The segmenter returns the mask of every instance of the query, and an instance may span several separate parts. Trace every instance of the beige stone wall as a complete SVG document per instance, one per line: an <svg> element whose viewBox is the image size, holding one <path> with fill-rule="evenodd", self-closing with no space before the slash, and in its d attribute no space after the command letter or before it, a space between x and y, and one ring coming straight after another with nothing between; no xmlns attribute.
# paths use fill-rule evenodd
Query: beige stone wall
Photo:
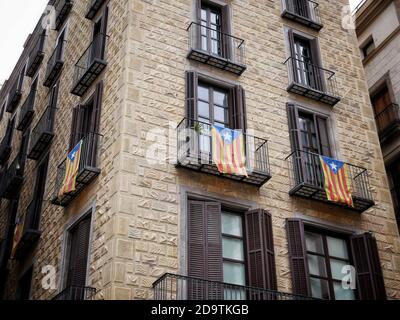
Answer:
<svg viewBox="0 0 400 320"><path fill-rule="evenodd" d="M61 251L65 225L91 205L95 206L88 285L99 289L98 299L148 299L152 297L152 283L165 272L186 273L182 268L186 254L184 250L185 235L181 219L184 214L184 188L240 201L250 201L272 212L274 227L274 237L279 291L291 292L291 283L284 218L299 216L364 231L372 230L377 238L388 294L392 298L400 298L400 241L395 221L380 148L356 39L354 32L341 29L340 11L346 1L320 0L320 10L324 27L320 34L280 18L281 1L231 0L233 35L245 39L248 68L240 78L187 60L188 36L186 29L193 18L194 0L163 1L153 0L114 0L110 5L108 60L109 64L104 75L105 83L101 129L104 135L100 178L65 210L47 203L43 212L42 227L43 234L36 251L33 299L47 299L55 293L41 290L41 266L49 264L57 266L60 279ZM260 189L215 177L175 168L173 164L151 164L146 159L146 152L153 142L146 139L147 133L157 127L168 131L170 121L178 123L184 116L185 71L190 69L241 84L246 91L248 127L255 130L255 135L269 140L272 180ZM361 215L331 206L289 197L289 174L285 158L291 151L285 104L290 101L296 101L307 107L331 114L336 153L341 159L369 168L371 185L376 206ZM319 37L323 66L336 72L342 100L334 109L287 93L287 72L283 62L287 58L284 31L286 25ZM76 1L71 15L66 56L67 64L62 74L60 104L57 114L57 134L51 150L47 197L53 192L55 169L65 155L60 151L66 151L72 107L79 103L79 99L70 94L73 65L88 44L90 22L83 18L88 1ZM27 206L31 187L27 179L22 192L21 210ZM37 163L28 163L27 172L31 172ZM9 282L10 297L15 283ZM15 265L13 275L19 271Z"/></svg>

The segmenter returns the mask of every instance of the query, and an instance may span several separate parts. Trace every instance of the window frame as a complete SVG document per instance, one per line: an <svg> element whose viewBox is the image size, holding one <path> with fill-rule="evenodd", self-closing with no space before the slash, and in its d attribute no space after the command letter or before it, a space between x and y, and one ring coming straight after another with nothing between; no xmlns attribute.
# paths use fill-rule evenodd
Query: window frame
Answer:
<svg viewBox="0 0 400 320"><path fill-rule="evenodd" d="M373 53L376 48L375 42L373 37L372 35L368 37L360 47L360 49L363 55L363 60L367 58ZM369 50L371 51L368 51Z"/></svg>

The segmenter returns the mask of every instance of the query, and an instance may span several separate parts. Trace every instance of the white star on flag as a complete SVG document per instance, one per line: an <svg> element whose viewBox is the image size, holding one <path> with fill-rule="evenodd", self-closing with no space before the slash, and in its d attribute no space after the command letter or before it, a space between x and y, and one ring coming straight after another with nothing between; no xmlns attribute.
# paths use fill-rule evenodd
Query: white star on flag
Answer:
<svg viewBox="0 0 400 320"><path fill-rule="evenodd" d="M332 170L336 171L337 169L337 165L335 163L331 163L330 166Z"/></svg>
<svg viewBox="0 0 400 320"><path fill-rule="evenodd" d="M231 133L227 131L226 130L223 134L224 140L229 141L231 140Z"/></svg>

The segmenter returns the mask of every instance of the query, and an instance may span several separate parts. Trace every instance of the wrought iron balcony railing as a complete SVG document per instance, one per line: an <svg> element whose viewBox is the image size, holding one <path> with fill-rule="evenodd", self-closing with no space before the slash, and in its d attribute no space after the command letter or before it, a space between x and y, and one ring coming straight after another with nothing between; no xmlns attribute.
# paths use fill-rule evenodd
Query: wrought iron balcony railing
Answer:
<svg viewBox="0 0 400 320"><path fill-rule="evenodd" d="M153 284L154 300L176 300L180 301L187 300L258 300L315 300L312 298L293 294L246 286L237 285L191 277L167 273L164 275Z"/></svg>
<svg viewBox="0 0 400 320"><path fill-rule="evenodd" d="M29 150L28 151L28 158L34 160L38 160L43 153L49 146L54 136L54 121L56 109L51 107L47 107L47 108L36 125L31 134Z"/></svg>
<svg viewBox="0 0 400 320"><path fill-rule="evenodd" d="M64 50L66 42L65 40L59 42L53 52L47 64L45 79L44 83L43 85L47 87L51 87L58 78L64 64Z"/></svg>
<svg viewBox="0 0 400 320"><path fill-rule="evenodd" d="M91 0L90 2L88 11L85 17L88 19L92 20L96 15L97 13L105 2L107 1L105 0Z"/></svg>
<svg viewBox="0 0 400 320"><path fill-rule="evenodd" d="M320 17L319 8L319 4L313 1L309 0L283 0L283 8L282 17L295 21L299 23L307 26L318 31L323 28Z"/></svg>
<svg viewBox="0 0 400 320"><path fill-rule="evenodd" d="M10 199L14 199L18 197L19 192L23 182L24 168L24 164L22 160L20 155L17 155L16 157L10 165L7 170L4 171L0 179L1 183L0 188L0 198Z"/></svg>
<svg viewBox="0 0 400 320"><path fill-rule="evenodd" d="M36 41L36 42L35 46L31 52L29 58L29 63L27 68L26 75L29 77L33 77L38 69L43 60L44 56L44 45L46 36L45 33L41 33Z"/></svg>
<svg viewBox="0 0 400 320"><path fill-rule="evenodd" d="M56 15L55 30L59 31L67 18L73 6L73 0L54 0L53 3L54 9L55 7Z"/></svg>
<svg viewBox="0 0 400 320"><path fill-rule="evenodd" d="M34 107L37 90L33 90L29 94L21 108L18 121L17 130L22 131L29 125L33 117L34 113Z"/></svg>
<svg viewBox="0 0 400 320"><path fill-rule="evenodd" d="M73 86L71 93L79 96L83 96L90 87L101 73L106 68L107 64L105 57L105 52L106 44L108 36L100 34L96 36L75 65L74 77Z"/></svg>
<svg viewBox="0 0 400 320"><path fill-rule="evenodd" d="M177 166L209 174L226 178L260 187L271 179L268 144L267 140L253 136L247 133L243 133L245 145L245 161L248 177L231 174L221 174L218 169L213 160L212 152L211 133L211 125L200 121L194 120L183 119L177 128Z"/></svg>
<svg viewBox="0 0 400 320"><path fill-rule="evenodd" d="M70 286L65 289L54 297L52 300L64 300L75 301L90 300L94 300L95 298L96 293L96 289L91 287L86 287Z"/></svg>
<svg viewBox="0 0 400 320"><path fill-rule="evenodd" d="M187 29L189 34L189 49L188 58L209 65L240 75L246 70L245 51L245 41L241 39L212 28L204 26L198 23L192 22Z"/></svg>
<svg viewBox="0 0 400 320"><path fill-rule="evenodd" d="M0 143L0 163L1 165L5 163L8 159L10 155L12 149L11 146L11 139L12 131L14 130L8 130L3 138Z"/></svg>
<svg viewBox="0 0 400 320"><path fill-rule="evenodd" d="M22 95L23 76L20 76L14 83L10 91L9 96L8 104L6 110L6 111L10 113L14 112L14 111L18 105L21 99Z"/></svg>
<svg viewBox="0 0 400 320"><path fill-rule="evenodd" d="M78 171L76 179L76 190L70 193L64 194L59 194L65 178L66 166L66 160L63 161L58 168L54 193L52 201L53 204L65 207L69 205L73 199L79 195L100 173L99 163L100 161L100 152L102 136L96 133L90 133L82 140L82 144Z"/></svg>
<svg viewBox="0 0 400 320"><path fill-rule="evenodd" d="M331 106L336 105L339 101L337 85L335 73L308 62L291 57L289 57L284 63L287 67L289 79L288 91L297 94L322 102Z"/></svg>
<svg viewBox="0 0 400 320"><path fill-rule="evenodd" d="M37 242L40 237L42 233L39 229L40 218L41 212L41 200L33 200L29 205L26 212L21 239L17 245L16 250L15 258L19 259L24 254Z"/></svg>
<svg viewBox="0 0 400 320"><path fill-rule="evenodd" d="M381 142L383 142L391 137L397 133L400 133L400 108L398 104L393 103L388 106L381 112L375 117L379 135Z"/></svg>
<svg viewBox="0 0 400 320"><path fill-rule="evenodd" d="M289 194L324 202L344 207L361 213L373 206L375 204L371 193L367 169L347 163L353 201L354 207L343 204L328 201L325 190L324 183L324 177L320 160L320 155L304 151L297 150L287 157L291 187Z"/></svg>

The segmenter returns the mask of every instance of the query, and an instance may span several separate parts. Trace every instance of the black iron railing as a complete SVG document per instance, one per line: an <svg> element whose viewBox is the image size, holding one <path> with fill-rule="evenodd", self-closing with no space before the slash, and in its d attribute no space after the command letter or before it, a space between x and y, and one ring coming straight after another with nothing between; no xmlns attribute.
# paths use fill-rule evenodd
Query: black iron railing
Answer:
<svg viewBox="0 0 400 320"><path fill-rule="evenodd" d="M32 131L31 133L30 144L28 154L29 159L37 160L45 149L47 148L54 136L54 121L56 109L51 107L47 107L47 108Z"/></svg>
<svg viewBox="0 0 400 320"><path fill-rule="evenodd" d="M9 94L9 98L8 103L6 110L8 112L12 113L15 109L20 101L20 100L22 96L23 76L19 76L15 82L14 82Z"/></svg>
<svg viewBox="0 0 400 320"><path fill-rule="evenodd" d="M100 34L96 36L75 65L73 81L73 88L71 92L79 96L82 96L105 68L107 64L105 57L105 51L108 35Z"/></svg>
<svg viewBox="0 0 400 320"><path fill-rule="evenodd" d="M297 150L290 154L287 158L289 169L289 175L291 186L290 194L327 202L327 199L325 191L324 177L319 154ZM348 179L350 182L350 188L354 204L354 209L362 212L374 205L372 194L370 188L368 173L367 169L347 163L348 171Z"/></svg>
<svg viewBox="0 0 400 320"><path fill-rule="evenodd" d="M338 88L335 73L309 62L292 57L289 57L284 63L287 67L289 79L288 91L308 97L328 104L333 105L340 101L338 97Z"/></svg>
<svg viewBox="0 0 400 320"><path fill-rule="evenodd" d="M388 105L383 111L376 115L375 119L376 119L377 128L380 135L384 134L391 126L396 124L400 124L400 108L398 104L391 103L393 104Z"/></svg>
<svg viewBox="0 0 400 320"><path fill-rule="evenodd" d="M58 168L54 193L52 203L57 205L66 206L88 185L99 175L100 171L99 167L100 165L100 153L102 137L100 134L94 133L90 133L82 139L82 144L76 181L76 190L66 194L59 194L65 178L66 168L66 159L62 162Z"/></svg>
<svg viewBox="0 0 400 320"><path fill-rule="evenodd" d="M60 30L61 27L68 16L72 8L74 0L53 0L53 4L56 14L55 30Z"/></svg>
<svg viewBox="0 0 400 320"><path fill-rule="evenodd" d="M26 74L29 78L34 76L44 57L44 45L46 36L45 33L41 33L36 40L36 43L30 54L29 59L29 63L27 69Z"/></svg>
<svg viewBox="0 0 400 320"><path fill-rule="evenodd" d="M264 184L271 178L268 145L268 141L264 139L256 137L243 131L245 154L245 166L249 177L237 176L230 174L223 175L219 173L213 159L212 148L212 126L207 123L195 120L191 120L184 118L177 127L177 153L178 165L184 167L210 174L221 176L235 180L260 186Z"/></svg>
<svg viewBox="0 0 400 320"><path fill-rule="evenodd" d="M96 289L91 287L70 286L65 289L54 297L52 300L66 300L75 301L80 300L78 301L85 300L94 300L95 298L96 293Z"/></svg>
<svg viewBox="0 0 400 320"><path fill-rule="evenodd" d="M18 154L15 158L10 165L7 170L4 171L1 178L0 193L0 198L13 199L17 197L23 180L24 170L24 162L22 159L21 155Z"/></svg>
<svg viewBox="0 0 400 320"><path fill-rule="evenodd" d="M322 29L322 25L320 17L319 8L319 3L309 0L283 0L284 7L282 15L284 17L306 25L314 29L318 30Z"/></svg>
<svg viewBox="0 0 400 320"><path fill-rule="evenodd" d="M313 298L287 293L259 288L238 285L215 281L211 281L203 279L167 273L164 275L153 284L154 299L157 300L240 300L314 300Z"/></svg>
<svg viewBox="0 0 400 320"><path fill-rule="evenodd" d="M17 130L24 130L28 124L29 124L32 119L34 112L34 107L37 90L32 90L29 94L21 108L21 111L20 111L18 123Z"/></svg>
<svg viewBox="0 0 400 320"><path fill-rule="evenodd" d="M50 87L54 82L57 78L59 74L60 73L64 63L64 50L66 42L66 40L63 40L58 43L51 56L47 64L45 79L44 84L46 87Z"/></svg>
<svg viewBox="0 0 400 320"><path fill-rule="evenodd" d="M99 10L106 1L107 0L91 0L89 6L88 11L86 15L86 18L89 19L93 19Z"/></svg>
<svg viewBox="0 0 400 320"><path fill-rule="evenodd" d="M232 72L238 74L242 73L246 70L245 42L244 40L225 33L219 30L205 26L195 22L192 22L187 29L189 33L189 51L188 58L204 63Z"/></svg>

